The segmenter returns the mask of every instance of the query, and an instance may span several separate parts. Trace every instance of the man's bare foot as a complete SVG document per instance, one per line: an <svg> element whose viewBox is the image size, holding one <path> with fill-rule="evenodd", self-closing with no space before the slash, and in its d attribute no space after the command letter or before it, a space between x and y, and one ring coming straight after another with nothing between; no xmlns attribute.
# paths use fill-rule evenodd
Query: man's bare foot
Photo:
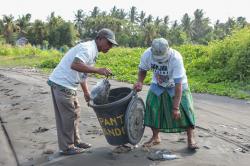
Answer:
<svg viewBox="0 0 250 166"><path fill-rule="evenodd" d="M194 129L190 127L190 128L187 129L187 133L188 145L188 149L190 150L194 150L199 149L199 147L196 142L194 138Z"/></svg>
<svg viewBox="0 0 250 166"><path fill-rule="evenodd" d="M143 144L143 147L152 147L152 146L160 144L161 140L160 138L154 138L152 137L151 139Z"/></svg>
<svg viewBox="0 0 250 166"><path fill-rule="evenodd" d="M188 149L190 150L194 150L199 149L199 148L198 144L193 141L192 140L192 144L191 142L189 143L188 144Z"/></svg>

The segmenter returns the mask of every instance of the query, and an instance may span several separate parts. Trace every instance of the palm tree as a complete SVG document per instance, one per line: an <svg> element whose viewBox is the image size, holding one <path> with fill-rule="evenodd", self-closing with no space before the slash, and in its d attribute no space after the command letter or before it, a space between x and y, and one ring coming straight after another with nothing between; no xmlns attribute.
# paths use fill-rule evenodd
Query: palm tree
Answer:
<svg viewBox="0 0 250 166"><path fill-rule="evenodd" d="M111 9L110 14L112 17L117 17L118 11L117 7L115 6Z"/></svg>
<svg viewBox="0 0 250 166"><path fill-rule="evenodd" d="M156 36L156 29L154 24L150 23L148 23L147 25L146 23L144 34L145 32L144 36L145 34L145 44L146 46L150 46L152 41Z"/></svg>
<svg viewBox="0 0 250 166"><path fill-rule="evenodd" d="M80 9L78 10L77 11L75 14L75 16L74 23L75 21L75 26L77 30L80 35L81 36L83 29L84 22L85 16L84 11L82 9Z"/></svg>
<svg viewBox="0 0 250 166"><path fill-rule="evenodd" d="M154 22L155 22L155 25L158 26L159 26L159 25L162 21L162 19L161 19L158 17L157 17Z"/></svg>
<svg viewBox="0 0 250 166"><path fill-rule="evenodd" d="M164 24L168 27L169 21L169 16L165 16L163 20Z"/></svg>
<svg viewBox="0 0 250 166"><path fill-rule="evenodd" d="M247 24L246 18L244 17L238 17L236 21L237 26L240 28L244 28Z"/></svg>
<svg viewBox="0 0 250 166"><path fill-rule="evenodd" d="M98 16L100 14L100 10L96 5L93 9L93 11L91 13L91 17L95 17L94 18Z"/></svg>
<svg viewBox="0 0 250 166"><path fill-rule="evenodd" d="M29 14L23 15L22 17L18 16L20 17L16 20L16 25L18 26L20 33L20 37L24 36L27 32L27 29L30 25L31 14L27 13Z"/></svg>
<svg viewBox="0 0 250 166"><path fill-rule="evenodd" d="M191 38L192 42L200 44L207 44L208 41L210 41L212 36L211 37L212 27L208 25L210 24L209 18L204 18L204 13L202 9L197 9L194 13L194 17L195 17L191 24L192 31L191 36Z"/></svg>
<svg viewBox="0 0 250 166"><path fill-rule="evenodd" d="M236 22L234 18L230 18L230 16L225 24L225 30L227 35L230 35L232 31L235 27L236 26Z"/></svg>
<svg viewBox="0 0 250 166"><path fill-rule="evenodd" d="M14 16L10 15L9 16L5 15L3 15L3 19L4 27L3 34L6 41L6 43L12 43L13 45L14 41L12 38L15 31L16 26L15 25L14 21L12 20L14 20Z"/></svg>
<svg viewBox="0 0 250 166"><path fill-rule="evenodd" d="M127 14L124 9L118 9L118 18L121 19L125 19L127 15Z"/></svg>
<svg viewBox="0 0 250 166"><path fill-rule="evenodd" d="M183 33L181 29L181 27L178 23L176 19L172 25L171 30L170 28L169 33L167 38L169 41L171 45L179 45L183 44L184 40L182 36L182 32Z"/></svg>
<svg viewBox="0 0 250 166"><path fill-rule="evenodd" d="M38 45L42 45L44 41L45 40L47 39L48 31L46 27L45 23L40 20L35 20L35 21L32 26L33 27L29 29L28 34L28 40L33 44Z"/></svg>
<svg viewBox="0 0 250 166"><path fill-rule="evenodd" d="M126 16L127 15L125 11L123 10L125 9L117 9L115 5L111 10L110 13L111 16L119 19L124 19Z"/></svg>
<svg viewBox="0 0 250 166"><path fill-rule="evenodd" d="M61 23L65 21L59 16L56 17L55 14L55 12L52 12L48 18L47 17L49 28L50 30L55 28Z"/></svg>
<svg viewBox="0 0 250 166"><path fill-rule="evenodd" d="M2 35L4 30L4 24L2 20L0 18L0 35Z"/></svg>
<svg viewBox="0 0 250 166"><path fill-rule="evenodd" d="M136 12L137 8L134 6L132 6L129 13L129 17L131 22L134 23L137 19L137 10Z"/></svg>
<svg viewBox="0 0 250 166"><path fill-rule="evenodd" d="M139 19L140 26L145 26L145 19L146 13L143 11L141 11L138 19Z"/></svg>
<svg viewBox="0 0 250 166"><path fill-rule="evenodd" d="M77 12L75 13L75 17L74 22L78 25L82 25L84 23L84 19L85 15L83 10L81 9L77 10Z"/></svg>
<svg viewBox="0 0 250 166"><path fill-rule="evenodd" d="M149 23L153 22L153 17L150 13L150 15L148 15L147 19L146 17L146 22Z"/></svg>
<svg viewBox="0 0 250 166"><path fill-rule="evenodd" d="M182 28L183 30L186 34L189 39L190 39L192 35L191 20L191 19L187 13L185 13L182 18L181 23Z"/></svg>
<svg viewBox="0 0 250 166"><path fill-rule="evenodd" d="M175 20L172 26L172 29L176 29L179 25L178 26L178 22L179 21Z"/></svg>
<svg viewBox="0 0 250 166"><path fill-rule="evenodd" d="M168 23L169 25L169 16L165 16L163 19L163 22L164 23L160 24L161 22L162 21L161 19L160 22L160 23L157 24L159 25L156 25L158 30L157 29L157 33L160 34L158 35L164 38L166 38L169 30ZM158 22L159 22L159 21L157 21L159 18L158 19L157 17L155 22Z"/></svg>
<svg viewBox="0 0 250 166"><path fill-rule="evenodd" d="M50 46L57 47L60 39L60 35L58 31L58 29L61 25L65 23L65 21L59 16L55 16L55 14L53 11L48 18L48 41Z"/></svg>
<svg viewBox="0 0 250 166"><path fill-rule="evenodd" d="M225 25L224 23L220 23L220 22L221 21L217 20L214 26L213 35L213 39L220 39L220 40L224 38L226 36Z"/></svg>

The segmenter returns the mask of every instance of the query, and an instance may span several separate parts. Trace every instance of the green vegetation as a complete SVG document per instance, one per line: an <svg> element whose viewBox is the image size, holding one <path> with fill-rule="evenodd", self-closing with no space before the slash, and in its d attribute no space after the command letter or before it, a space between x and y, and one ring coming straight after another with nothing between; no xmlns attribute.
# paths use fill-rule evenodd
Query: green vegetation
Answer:
<svg viewBox="0 0 250 166"><path fill-rule="evenodd" d="M31 22L32 15L28 13L17 18L12 15L3 15L0 19L0 43L5 43L15 45L17 40L21 38L27 39L30 44L44 48L55 48L59 49L65 46L71 47L77 42L81 40L87 40L95 37L97 32L102 28L110 28L115 32L117 40L120 46L125 47L140 47L144 48L149 46L154 38L159 37L167 38L170 44L179 46L185 44L201 44L205 45L214 40L223 39L227 36L232 34L233 30L245 28L249 24L244 17L230 18L224 23L218 20L215 24L211 23L209 18L205 16L205 12L201 9L196 9L193 13L193 15L184 14L181 20L170 20L169 16L167 15L161 18L153 16L150 14L147 15L144 11L139 11L136 7L132 6L128 11L118 9L115 5L110 11L101 11L98 7L94 7L91 11L84 11L80 9L76 11L74 20L66 21L61 17L56 15L55 12L50 13L46 21L39 20L34 18L35 22Z"/></svg>
<svg viewBox="0 0 250 166"><path fill-rule="evenodd" d="M208 93L229 96L242 99L250 99L250 27L235 31L232 36L227 37L223 40L210 42L207 46L201 45L182 45L174 48L180 52L183 56L185 66L189 80L190 87L193 92ZM51 70L57 65L63 55L63 53L56 50L43 50L29 45L22 47L15 47L8 45L0 45L0 66L9 66L7 67L16 66L37 67L46 70ZM108 54L100 54L96 65L109 67L114 73L114 79L121 81L132 83L136 82L138 65L140 60L140 56L144 52L145 48L126 48L119 47L111 49ZM150 72L145 81L149 85L151 72Z"/></svg>
<svg viewBox="0 0 250 166"><path fill-rule="evenodd" d="M38 48L27 45L23 47L14 46L8 45L1 45L0 43L0 66L5 67L27 67L48 68L55 68L58 63L63 55L63 53L56 50L50 49L52 50L42 50Z"/></svg>

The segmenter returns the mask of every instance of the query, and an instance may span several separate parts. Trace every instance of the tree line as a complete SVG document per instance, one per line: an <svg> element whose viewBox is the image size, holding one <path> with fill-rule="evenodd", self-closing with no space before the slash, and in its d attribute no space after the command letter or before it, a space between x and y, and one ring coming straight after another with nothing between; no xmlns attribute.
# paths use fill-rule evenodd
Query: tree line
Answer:
<svg viewBox="0 0 250 166"><path fill-rule="evenodd" d="M196 9L191 17L186 12L180 21L175 20L171 23L168 15L162 18L158 17L154 18L151 14L147 15L145 11L140 11L133 5L127 13L124 9L120 9L115 6L109 11L101 11L98 7L94 7L88 14L81 9L77 10L74 14L74 20L70 21L65 21L62 17L58 16L53 12L49 15L46 21L36 19L34 22L31 22L32 15L28 13L15 19L13 15L3 15L0 19L0 43L15 44L16 40L22 37L27 38L30 44L43 47L41 48L57 48L70 47L76 44L76 42L88 40L94 38L96 34L101 28L106 27L112 29L116 34L117 40L121 47L148 47L153 39L157 37L163 37L168 39L171 45L194 44L199 44L206 45L213 40L222 40L227 36L231 35L234 30L241 29L249 25L245 17L230 18L224 23L217 20L215 24L213 25L202 9Z"/></svg>

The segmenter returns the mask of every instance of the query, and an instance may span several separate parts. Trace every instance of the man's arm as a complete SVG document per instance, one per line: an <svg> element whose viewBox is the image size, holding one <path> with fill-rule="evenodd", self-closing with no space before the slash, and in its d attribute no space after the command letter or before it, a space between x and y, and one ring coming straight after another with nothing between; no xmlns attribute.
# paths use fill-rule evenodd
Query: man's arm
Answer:
<svg viewBox="0 0 250 166"><path fill-rule="evenodd" d="M180 117L179 105L180 105L182 94L182 85L181 83L177 83L176 85L175 83L175 94L173 102L173 109L172 107L173 115L174 119L179 119Z"/></svg>
<svg viewBox="0 0 250 166"><path fill-rule="evenodd" d="M102 75L106 75L104 76L110 75L112 74L111 70L106 68L98 68L87 65L80 59L76 57L75 57L71 65L71 69L75 70L79 72L88 73L96 73Z"/></svg>
<svg viewBox="0 0 250 166"><path fill-rule="evenodd" d="M142 90L143 83L146 76L147 72L146 70L139 69L138 74L138 78L137 82L134 86L134 89L138 92Z"/></svg>
<svg viewBox="0 0 250 166"><path fill-rule="evenodd" d="M86 102L89 102L90 100L90 95L87 83L87 79L84 79L84 81L80 83L82 89L84 93L84 97Z"/></svg>

